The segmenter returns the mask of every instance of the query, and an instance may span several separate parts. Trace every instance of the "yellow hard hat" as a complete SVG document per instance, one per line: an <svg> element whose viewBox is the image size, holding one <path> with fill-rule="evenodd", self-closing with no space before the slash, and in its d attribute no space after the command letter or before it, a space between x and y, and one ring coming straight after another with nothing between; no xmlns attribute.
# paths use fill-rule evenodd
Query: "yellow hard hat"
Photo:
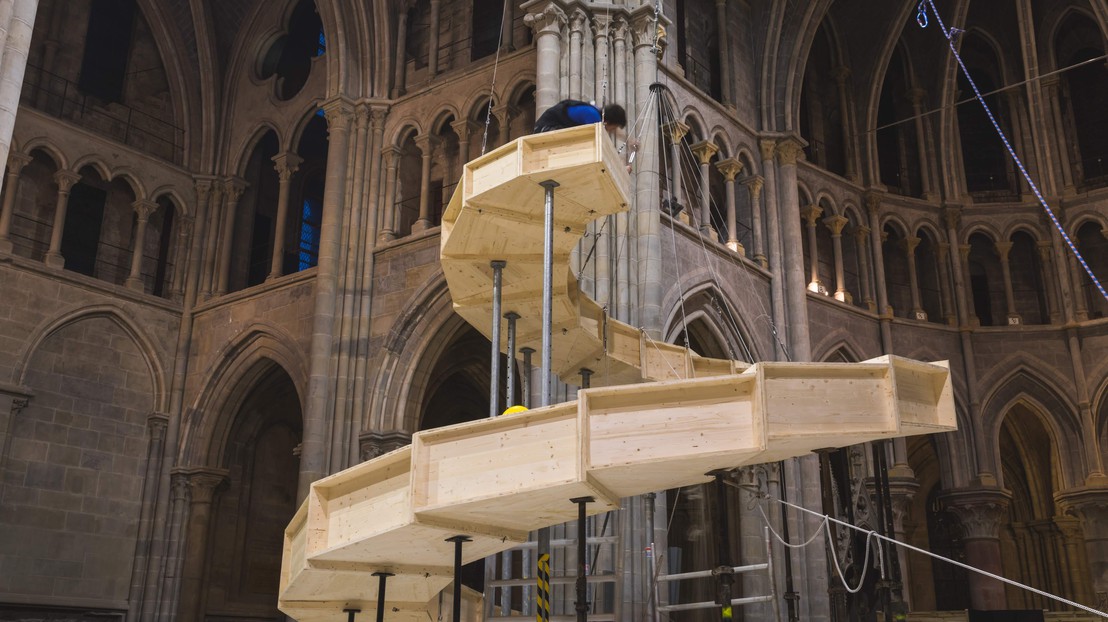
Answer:
<svg viewBox="0 0 1108 622"><path fill-rule="evenodd" d="M503 411L502 415L507 415L525 412L529 409L521 405L514 405L509 407Z"/></svg>

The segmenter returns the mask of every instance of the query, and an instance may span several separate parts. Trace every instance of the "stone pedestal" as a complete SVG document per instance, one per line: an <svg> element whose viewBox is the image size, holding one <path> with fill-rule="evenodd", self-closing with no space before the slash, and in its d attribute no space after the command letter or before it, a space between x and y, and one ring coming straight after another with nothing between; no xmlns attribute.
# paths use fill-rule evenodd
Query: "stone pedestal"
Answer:
<svg viewBox="0 0 1108 622"><path fill-rule="evenodd" d="M1011 492L998 488L969 488L946 492L941 498L944 506L958 516L962 523L967 563L975 568L998 575L1004 575L999 535L1000 526L1007 521ZM997 580L978 573L969 573L971 607L975 609L988 610L1006 609L1007 605L1004 584Z"/></svg>

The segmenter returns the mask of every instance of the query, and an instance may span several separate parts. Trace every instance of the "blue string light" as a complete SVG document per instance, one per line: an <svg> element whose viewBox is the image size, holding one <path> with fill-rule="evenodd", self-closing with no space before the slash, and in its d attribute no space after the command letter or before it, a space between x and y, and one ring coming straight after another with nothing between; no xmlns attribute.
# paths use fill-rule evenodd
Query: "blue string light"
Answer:
<svg viewBox="0 0 1108 622"><path fill-rule="evenodd" d="M953 27L948 29L943 22L933 0L921 0L918 8L917 21L921 28L926 28L928 24L925 5L929 5L944 36L965 77L973 90L976 98L981 104L994 128L1042 207L1077 260L1088 275L1094 285L1104 298L1108 301L1108 292L1098 279L1069 236L1021 161L984 99L955 46L955 38L964 31Z"/></svg>

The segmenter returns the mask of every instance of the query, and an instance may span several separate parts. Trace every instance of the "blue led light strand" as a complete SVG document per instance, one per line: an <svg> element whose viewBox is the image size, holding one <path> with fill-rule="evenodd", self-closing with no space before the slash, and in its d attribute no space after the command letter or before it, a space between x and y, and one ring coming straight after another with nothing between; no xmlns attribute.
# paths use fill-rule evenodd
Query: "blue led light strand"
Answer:
<svg viewBox="0 0 1108 622"><path fill-rule="evenodd" d="M938 25L947 41L949 46L963 73L1001 140L1037 199L1061 236L1094 285L1104 298L1108 301L1108 292L1098 279L1069 236L1021 161L984 99L955 46L955 37L965 31L953 27L948 29L943 22L933 0L921 0L916 19L922 29L928 26L924 2L929 5Z"/></svg>

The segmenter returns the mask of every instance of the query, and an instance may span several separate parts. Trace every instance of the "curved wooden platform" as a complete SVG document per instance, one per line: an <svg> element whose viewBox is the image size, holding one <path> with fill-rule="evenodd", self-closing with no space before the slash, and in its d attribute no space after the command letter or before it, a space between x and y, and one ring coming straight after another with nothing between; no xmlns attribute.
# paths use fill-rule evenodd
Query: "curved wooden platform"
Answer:
<svg viewBox="0 0 1108 622"><path fill-rule="evenodd" d="M682 348L647 342L636 329L608 318L596 303L580 295L567 265L555 271L554 351L557 370L571 383L581 366L596 370L596 388L579 391L577 400L513 415L418 432L411 445L316 482L286 531L279 608L299 621L330 620L347 605L371 611L377 599L375 572L391 572L386 594L391 620L428 616L428 602L449 583L453 560L452 535L467 535L462 557L466 563L522 543L531 530L577 518L577 508L568 499L590 495L589 514L615 509L622 497L708 481L707 471L778 460L818 449L892 437L957 429L947 366L886 356L859 364L788 363L746 363L700 358ZM443 220L443 264L457 312L485 334L491 335L491 260L506 260L504 310L521 314L518 347L540 343L542 181L558 180L556 255L564 265L586 222L626 207L629 183L618 156L598 125L522 138L470 163Z"/></svg>

